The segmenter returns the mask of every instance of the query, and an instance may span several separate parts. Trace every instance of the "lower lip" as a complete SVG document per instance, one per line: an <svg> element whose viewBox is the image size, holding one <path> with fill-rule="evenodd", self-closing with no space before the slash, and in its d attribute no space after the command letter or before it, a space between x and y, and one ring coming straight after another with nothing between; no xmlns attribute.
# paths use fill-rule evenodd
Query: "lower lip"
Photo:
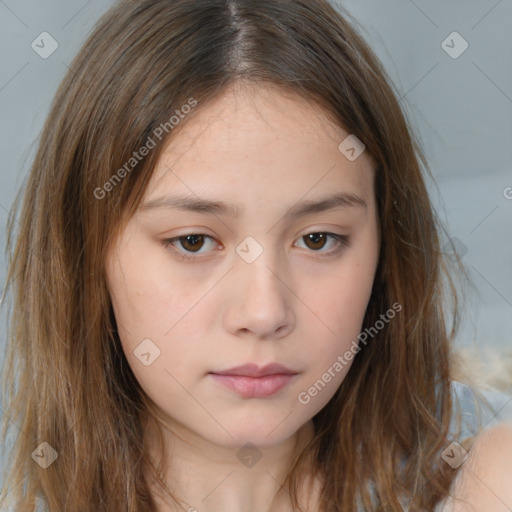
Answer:
<svg viewBox="0 0 512 512"><path fill-rule="evenodd" d="M276 393L290 383L297 374L278 374L260 377L254 377L234 375L227 375L211 374L212 378L217 382L241 395L244 398L263 398L268 397Z"/></svg>

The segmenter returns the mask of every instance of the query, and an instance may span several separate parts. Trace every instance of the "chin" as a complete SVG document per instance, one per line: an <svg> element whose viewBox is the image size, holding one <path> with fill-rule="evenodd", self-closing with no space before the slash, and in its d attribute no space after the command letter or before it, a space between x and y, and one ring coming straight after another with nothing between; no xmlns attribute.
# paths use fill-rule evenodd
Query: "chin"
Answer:
<svg viewBox="0 0 512 512"><path fill-rule="evenodd" d="M210 434L211 441L219 445L237 450L249 444L261 449L271 448L284 442L293 436L301 426L292 429L290 424L285 426L278 424L283 421L281 419L272 424L268 423L263 427L260 423L251 426L237 425L224 425L226 429L232 436L226 435L212 439Z"/></svg>

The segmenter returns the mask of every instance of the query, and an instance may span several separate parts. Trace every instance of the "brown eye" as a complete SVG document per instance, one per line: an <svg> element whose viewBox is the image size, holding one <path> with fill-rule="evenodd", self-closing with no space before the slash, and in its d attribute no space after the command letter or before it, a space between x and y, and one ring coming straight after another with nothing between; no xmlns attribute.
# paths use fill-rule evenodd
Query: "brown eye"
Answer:
<svg viewBox="0 0 512 512"><path fill-rule="evenodd" d="M192 234L176 238L180 241L181 246L186 250L194 252L200 249L204 243L204 239L205 235L196 234Z"/></svg>
<svg viewBox="0 0 512 512"><path fill-rule="evenodd" d="M322 249L325 244L327 237L324 233L310 233L302 238L306 241L306 245L313 250L317 250Z"/></svg>
<svg viewBox="0 0 512 512"><path fill-rule="evenodd" d="M312 232L300 238L305 241L306 246L314 252L318 252L325 254L334 253L349 245L349 237L345 235L339 235L334 233L322 232ZM326 245L326 243L329 239L333 239L335 241L334 248L323 250Z"/></svg>
<svg viewBox="0 0 512 512"><path fill-rule="evenodd" d="M201 251L207 239L214 245L214 238L205 234L191 233L189 234L183 235L163 240L163 245L179 255L185 259L191 259L194 257L188 254L200 254L207 251Z"/></svg>
<svg viewBox="0 0 512 512"><path fill-rule="evenodd" d="M162 241L164 246L175 253L181 258L189 262L199 261L199 257L194 255L199 255L203 253L208 252L208 248L202 250L208 239L212 245L210 249L215 248L215 239L208 235L196 233L187 234L167 239ZM349 246L349 237L345 235L341 235L327 232L312 232L298 239L305 241L307 250L328 256L336 254L344 248ZM334 242L329 249L323 250L328 243L331 238Z"/></svg>

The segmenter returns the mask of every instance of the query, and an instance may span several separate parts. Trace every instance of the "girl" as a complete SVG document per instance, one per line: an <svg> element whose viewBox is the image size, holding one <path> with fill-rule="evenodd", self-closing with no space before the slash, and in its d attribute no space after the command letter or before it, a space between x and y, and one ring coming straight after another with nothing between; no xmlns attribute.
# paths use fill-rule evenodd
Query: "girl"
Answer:
<svg viewBox="0 0 512 512"><path fill-rule="evenodd" d="M12 505L16 511L62 511L231 511L397 511L468 510L468 503L491 511L512 503L505 478L512 435L505 425L480 433L477 404L451 376L449 339L444 320L443 269L437 228L421 172L422 156L409 130L383 68L343 15L324 0L123 0L103 17L74 61L55 98L27 184L8 279L15 297L4 377L4 439L9 425L18 427L2 495L2 509Z"/></svg>

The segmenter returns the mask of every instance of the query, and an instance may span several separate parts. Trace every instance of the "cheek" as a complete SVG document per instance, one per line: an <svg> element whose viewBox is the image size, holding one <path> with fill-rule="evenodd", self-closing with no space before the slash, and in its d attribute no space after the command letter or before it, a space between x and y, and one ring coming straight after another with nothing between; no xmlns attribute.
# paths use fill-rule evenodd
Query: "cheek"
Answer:
<svg viewBox="0 0 512 512"><path fill-rule="evenodd" d="M149 250L143 250L142 246L133 244L125 250L121 244L119 252L123 256L113 259L107 269L109 289L118 328L134 338L148 337L161 338L182 318L186 316L197 301L197 286L194 281L187 278L187 274L180 272L173 271L165 250L153 247Z"/></svg>
<svg viewBox="0 0 512 512"><path fill-rule="evenodd" d="M315 351L315 371L319 373L324 372L339 356L344 354L351 347L361 331L363 321L371 291L371 284L361 282L356 272L352 272L344 281L344 286L333 287L331 293L326 296L324 307L319 315L323 322L328 328L322 342L322 351Z"/></svg>
<svg viewBox="0 0 512 512"><path fill-rule="evenodd" d="M198 352L193 341L186 337L185 333L193 328L183 298L173 291L165 277L160 274L161 279L157 279L155 268L147 259L143 266L135 260L129 262L125 261L112 272L110 278L113 307L122 349L130 367L139 383L149 397L157 404L163 400L163 405L184 399L176 382L187 382L187 371L190 367L190 358Z"/></svg>
<svg viewBox="0 0 512 512"><path fill-rule="evenodd" d="M203 336L199 335L197 313L202 305L198 303L205 292L195 280L191 279L190 273L178 272L172 269L165 251L153 248L144 251L134 242L129 248L120 245L118 258L113 258L107 268L108 285L122 348L132 370L144 389L150 394L150 389L167 389L166 393L172 394L172 379L169 372L181 383L190 378L185 369L192 367L194 359L203 348ZM206 312L203 307L201 318L206 322Z"/></svg>
<svg viewBox="0 0 512 512"><path fill-rule="evenodd" d="M361 323L369 300L373 283L373 274L368 267L356 262L352 265L348 265L334 274L330 278L323 297L319 298L326 315L333 323L332 330L339 331L344 325L355 323Z"/></svg>
<svg viewBox="0 0 512 512"><path fill-rule="evenodd" d="M318 295L314 310L321 322L324 335L321 341L322 349L315 348L312 367L313 378L320 378L329 368L336 376L331 379L334 385L332 391L334 392L335 386L341 382L349 369L357 352L358 336L361 332L363 321L371 294L378 258L377 247L373 239L368 238L368 243L361 245L359 251L347 252L347 257L331 275L323 289L322 294ZM341 363L343 370L337 363L335 369L331 368L343 355Z"/></svg>
<svg viewBox="0 0 512 512"><path fill-rule="evenodd" d="M324 288L324 293L319 298L319 308L328 325L334 333L343 335L348 332L354 335L354 329L358 331L361 327L372 290L377 262L376 250L369 245L356 252L348 253L346 258L329 277Z"/></svg>

